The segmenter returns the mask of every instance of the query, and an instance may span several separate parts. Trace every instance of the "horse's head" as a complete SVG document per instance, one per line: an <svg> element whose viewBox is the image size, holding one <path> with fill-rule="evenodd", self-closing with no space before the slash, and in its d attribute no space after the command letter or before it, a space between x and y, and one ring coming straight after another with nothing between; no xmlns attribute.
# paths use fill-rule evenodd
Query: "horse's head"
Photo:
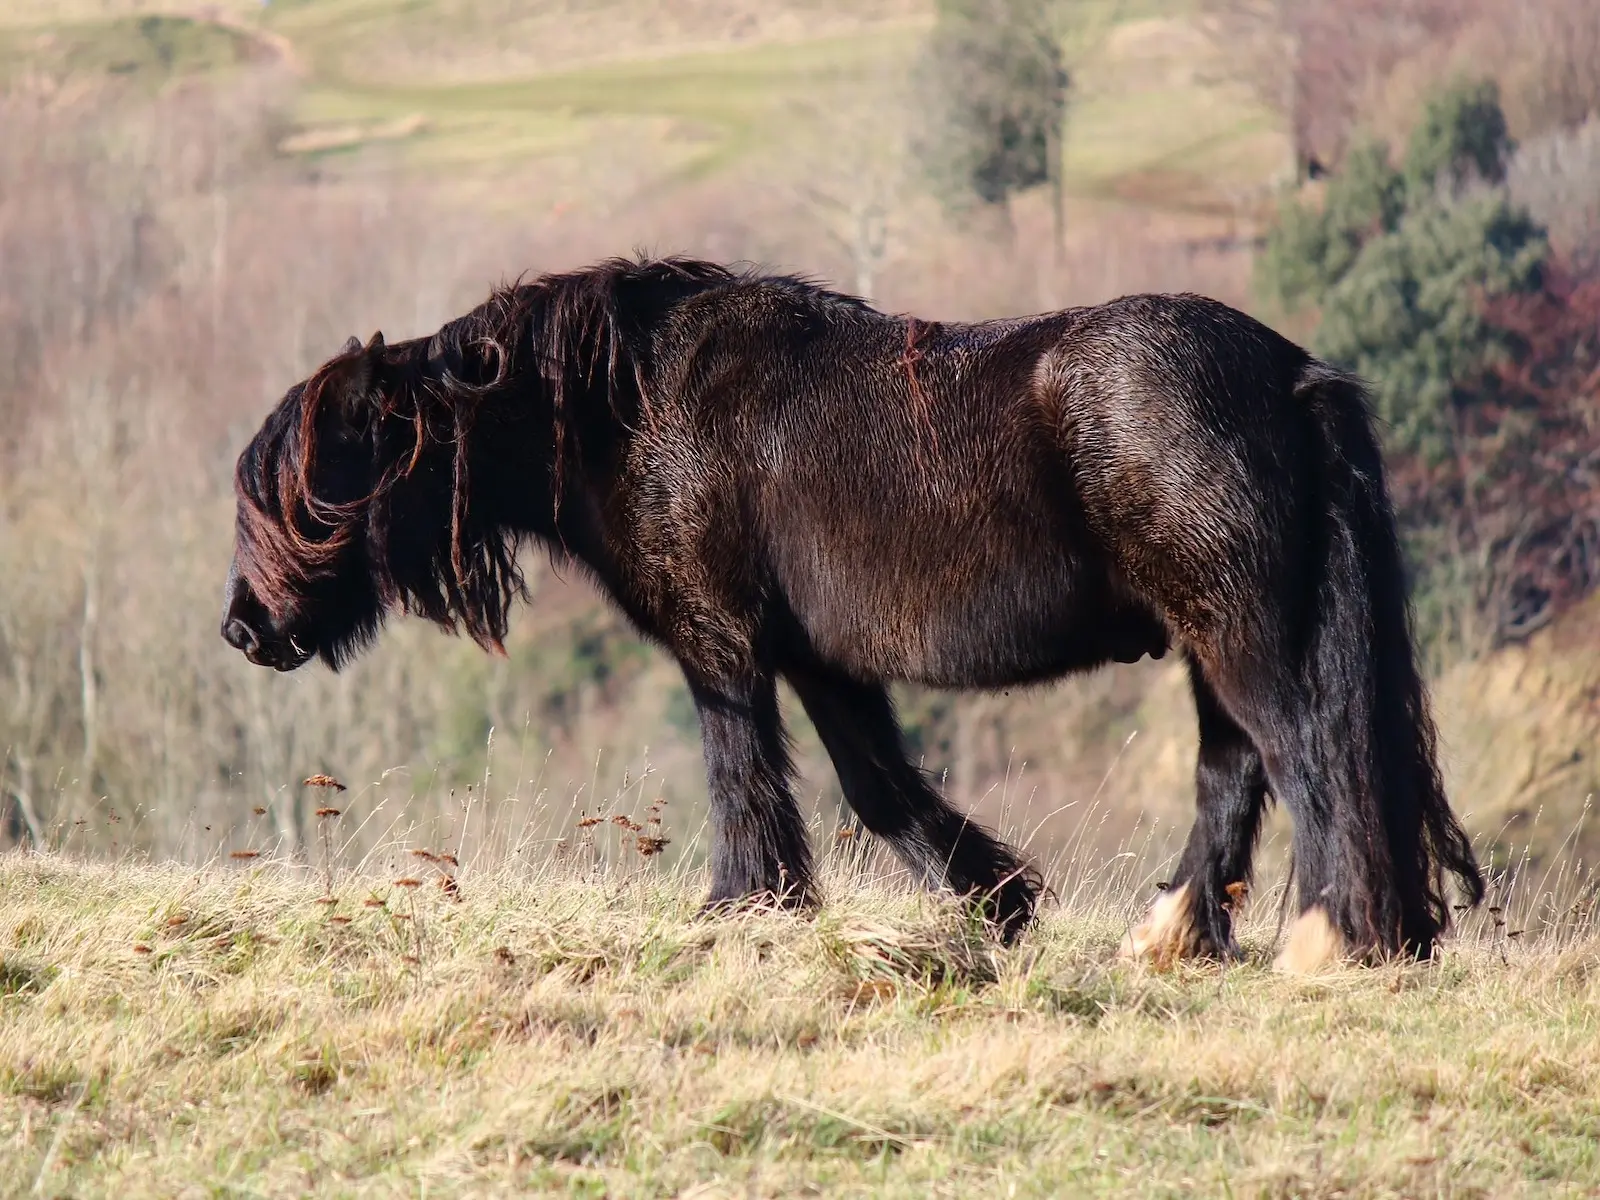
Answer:
<svg viewBox="0 0 1600 1200"><path fill-rule="evenodd" d="M480 405L491 388L461 379L449 366L462 356L456 339L436 338L386 349L380 334L363 347L352 337L341 353L287 393L240 456L235 475L237 506L236 540L222 624L222 637L254 662L288 672L318 655L335 670L375 637L387 611L399 606L453 630L462 628L484 647L499 650L511 601L524 587L515 564L517 534L497 505L470 500L474 464L490 471L504 449L473 435ZM499 374L474 359L464 364L470 377L498 382Z"/></svg>
<svg viewBox="0 0 1600 1200"><path fill-rule="evenodd" d="M316 655L335 668L375 634L386 606L385 571L377 561L369 510L384 468L377 429L382 402L383 339L379 333L364 347L352 337L339 355L287 392L240 456L234 477L237 505L236 538L221 628L222 637L254 663L289 672Z"/></svg>

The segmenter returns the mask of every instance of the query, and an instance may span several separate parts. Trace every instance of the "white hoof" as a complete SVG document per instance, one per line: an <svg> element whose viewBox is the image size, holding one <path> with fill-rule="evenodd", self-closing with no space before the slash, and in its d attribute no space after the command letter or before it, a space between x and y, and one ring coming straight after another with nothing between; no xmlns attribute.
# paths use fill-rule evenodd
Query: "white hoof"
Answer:
<svg viewBox="0 0 1600 1200"><path fill-rule="evenodd" d="M1165 891L1153 903L1146 919L1125 936L1119 948L1119 958L1131 960L1149 960L1161 966L1169 965L1181 957L1193 942L1194 926L1192 907L1189 901L1189 885L1185 883L1176 888Z"/></svg>
<svg viewBox="0 0 1600 1200"><path fill-rule="evenodd" d="M1332 923L1325 909L1319 904L1307 909L1291 926L1288 939L1283 949L1274 961L1273 968L1276 972L1295 975L1311 975L1335 966L1347 957L1346 947L1342 936Z"/></svg>

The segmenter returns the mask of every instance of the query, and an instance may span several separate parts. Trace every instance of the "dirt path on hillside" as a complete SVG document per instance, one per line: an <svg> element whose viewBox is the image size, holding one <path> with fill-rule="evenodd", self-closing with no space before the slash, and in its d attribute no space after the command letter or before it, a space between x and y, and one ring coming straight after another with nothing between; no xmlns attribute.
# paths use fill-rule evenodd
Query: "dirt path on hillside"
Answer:
<svg viewBox="0 0 1600 1200"><path fill-rule="evenodd" d="M239 17L214 8L206 7L198 9L175 8L161 15L183 18L217 27L245 40L264 52L264 56L302 78L308 74L308 68L291 41L283 35L248 23Z"/></svg>

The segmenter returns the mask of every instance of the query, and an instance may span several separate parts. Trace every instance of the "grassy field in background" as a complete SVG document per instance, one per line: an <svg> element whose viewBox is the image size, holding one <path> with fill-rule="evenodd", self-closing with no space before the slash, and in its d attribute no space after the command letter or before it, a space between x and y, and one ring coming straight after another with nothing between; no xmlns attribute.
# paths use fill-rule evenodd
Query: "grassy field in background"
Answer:
<svg viewBox="0 0 1600 1200"><path fill-rule="evenodd" d="M909 0L865 6L858 18L842 5L798 6L788 22L730 19L720 40L689 28L651 38L647 4L611 0L533 16L493 0L386 3L367 0L213 6L215 24L183 6L107 0L60 7L20 4L0 17L0 69L144 75L156 83L261 57L285 57L302 79L289 150L323 160L326 170L350 169L367 149L416 172L448 171L460 188L541 174L539 165L567 159L559 203L584 203L584 187L605 189L608 161L623 156L658 189L742 166L779 174L806 107L902 77L931 16ZM1213 54L1184 0L1107 0L1079 6L1065 42L1077 76L1064 151L1069 192L1086 199L1178 209L1224 209L1255 200L1283 164L1286 144L1272 117L1207 66ZM539 46L563 36L582 51L577 65Z"/></svg>
<svg viewBox="0 0 1600 1200"><path fill-rule="evenodd" d="M397 853L393 865L335 877L331 905L317 872L245 861L200 870L8 856L0 871L0 1193L80 1196L493 1194L507 1189L589 1196L1056 1196L1065 1194L1258 1196L1591 1194L1600 1181L1600 946L1590 925L1512 939L1485 920L1433 965L1347 970L1307 982L1276 977L1262 966L1275 930L1269 903L1247 925L1248 963L1156 973L1115 963L1114 947L1142 898L1127 886L1075 894L1011 950L997 950L954 909L833 865L829 906L816 917L695 918L702 880L651 870L591 877L569 864L461 875L455 890L438 886L443 865Z"/></svg>

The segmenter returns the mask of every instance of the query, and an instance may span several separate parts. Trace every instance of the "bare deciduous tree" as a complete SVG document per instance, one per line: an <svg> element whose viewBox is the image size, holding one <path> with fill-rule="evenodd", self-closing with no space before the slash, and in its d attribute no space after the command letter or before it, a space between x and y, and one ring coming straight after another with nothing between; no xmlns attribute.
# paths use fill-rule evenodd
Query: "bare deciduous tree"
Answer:
<svg viewBox="0 0 1600 1200"><path fill-rule="evenodd" d="M834 87L794 105L797 127L806 131L796 147L803 161L791 186L798 202L815 217L830 240L850 261L854 293L870 300L876 293L879 273L891 254L896 223L906 199L906 109L908 97L904 77L883 71L850 85Z"/></svg>
<svg viewBox="0 0 1600 1200"><path fill-rule="evenodd" d="M1591 0L1494 0L1493 9L1499 44L1511 48L1510 62L1496 65L1510 76L1505 80L1507 95L1513 99L1520 125L1531 132L1557 127L1575 127L1600 111L1600 5Z"/></svg>
<svg viewBox="0 0 1600 1200"><path fill-rule="evenodd" d="M1315 175L1342 154L1351 126L1359 120L1361 103L1378 80L1409 55L1475 17L1475 0L1202 0L1222 70L1249 87L1263 105L1280 114L1290 135L1296 176Z"/></svg>

